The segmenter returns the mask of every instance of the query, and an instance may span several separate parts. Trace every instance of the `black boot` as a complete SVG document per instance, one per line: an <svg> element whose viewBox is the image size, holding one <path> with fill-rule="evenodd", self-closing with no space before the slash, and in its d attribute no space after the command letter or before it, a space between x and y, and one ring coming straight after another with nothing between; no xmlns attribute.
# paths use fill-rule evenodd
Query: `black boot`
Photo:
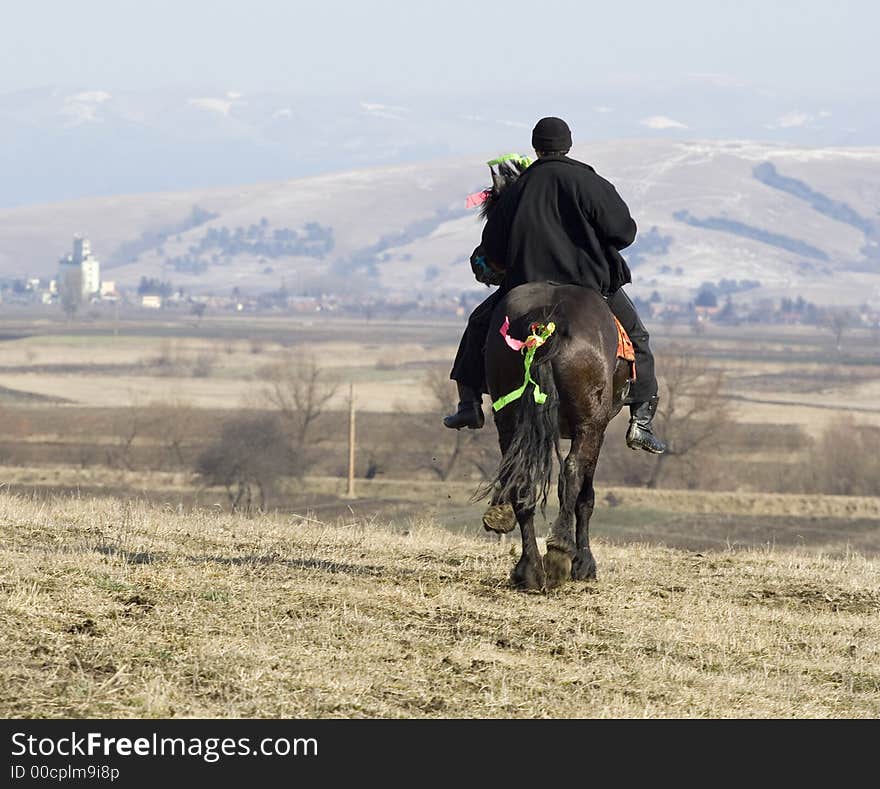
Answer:
<svg viewBox="0 0 880 789"><path fill-rule="evenodd" d="M667 449L666 443L652 433L652 422L658 405L659 397L655 395L646 402L632 404L630 407L631 417L626 437L627 446L634 450L641 449L654 454L663 454Z"/></svg>
<svg viewBox="0 0 880 789"><path fill-rule="evenodd" d="M470 429L478 429L484 426L484 415L482 409L482 398L481 393L464 384L457 382L459 400L458 409L455 414L444 417L443 424L447 427L453 429L460 429L466 427Z"/></svg>

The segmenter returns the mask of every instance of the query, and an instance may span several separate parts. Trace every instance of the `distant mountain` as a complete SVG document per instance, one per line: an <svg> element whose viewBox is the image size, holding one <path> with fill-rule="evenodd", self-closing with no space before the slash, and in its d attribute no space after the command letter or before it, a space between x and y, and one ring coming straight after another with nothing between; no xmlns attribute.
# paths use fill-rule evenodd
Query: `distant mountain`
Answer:
<svg viewBox="0 0 880 789"><path fill-rule="evenodd" d="M0 210L0 276L51 275L75 232L87 234L108 278L131 287L143 276L158 277L196 292L240 290L253 293L285 287L291 293L328 292L455 295L482 288L473 281L467 259L482 230L475 211L463 208L466 195L487 185L489 173L483 161L504 149L486 147L481 155L440 159L241 186L96 198ZM880 303L880 148L808 148L737 141L633 140L576 145L573 155L591 164L614 183L631 208L640 229L635 245L625 252L634 272L633 292L646 298L655 290L665 297L689 298L707 281L738 298L797 296L816 302ZM85 107L70 111L78 118L99 112L107 100L91 96ZM204 110L226 117L226 103ZM394 114L400 108L373 108L369 111Z"/></svg>
<svg viewBox="0 0 880 789"><path fill-rule="evenodd" d="M39 89L0 94L0 208L88 197L195 189L296 178L323 173L528 147L534 121L547 114L563 115L572 126L576 142L627 139L751 139L825 146L880 144L880 111L877 102L783 95L712 75L693 75L678 83L623 82L603 88L555 93L478 96L305 96L281 93L244 94L236 91L209 89L118 92L95 87Z"/></svg>

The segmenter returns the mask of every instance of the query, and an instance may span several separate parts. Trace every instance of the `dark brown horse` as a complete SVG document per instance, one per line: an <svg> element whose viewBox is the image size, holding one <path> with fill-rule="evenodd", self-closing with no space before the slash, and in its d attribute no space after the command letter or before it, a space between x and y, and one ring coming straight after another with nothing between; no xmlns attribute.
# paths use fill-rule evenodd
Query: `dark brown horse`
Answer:
<svg viewBox="0 0 880 789"><path fill-rule="evenodd" d="M593 478L607 425L621 409L629 387L630 365L617 357L618 335L615 320L602 295L581 286L533 282L511 289L494 310L485 353L487 385L493 402L521 387L525 377L523 354L510 348L501 330L509 318L508 336L525 341L533 325L555 323L555 331L536 351L530 373L547 400L537 403L531 383L519 398L493 412L503 457L492 488L492 502L482 519L485 529L505 534L519 524L522 537L522 554L511 574L511 583L521 589L538 590L560 586L570 578L577 580L596 578L596 564L589 544L589 524L594 506ZM558 490L559 512L548 535L546 555L542 558L537 545L534 522L536 508L545 506L556 462L559 466ZM571 439L570 449L564 460L560 453L561 438ZM497 194L500 185L496 179L493 191Z"/></svg>

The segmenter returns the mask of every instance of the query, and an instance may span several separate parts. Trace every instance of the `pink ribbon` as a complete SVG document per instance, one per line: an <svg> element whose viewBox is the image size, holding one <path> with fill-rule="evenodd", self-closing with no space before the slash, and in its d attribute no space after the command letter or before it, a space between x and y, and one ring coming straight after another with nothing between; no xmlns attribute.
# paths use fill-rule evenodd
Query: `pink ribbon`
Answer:
<svg viewBox="0 0 880 789"><path fill-rule="evenodd" d="M465 208L472 208L483 204L488 198L492 191L487 189L480 192L467 195Z"/></svg>
<svg viewBox="0 0 880 789"><path fill-rule="evenodd" d="M505 321L500 329L500 333L509 347L516 351L520 351L528 343L511 337L508 334L510 322L508 316L505 316Z"/></svg>

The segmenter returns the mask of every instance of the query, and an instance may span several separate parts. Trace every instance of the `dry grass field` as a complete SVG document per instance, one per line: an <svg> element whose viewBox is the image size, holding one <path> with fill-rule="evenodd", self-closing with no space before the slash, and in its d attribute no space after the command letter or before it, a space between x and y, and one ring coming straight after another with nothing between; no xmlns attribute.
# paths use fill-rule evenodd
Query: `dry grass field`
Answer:
<svg viewBox="0 0 880 789"><path fill-rule="evenodd" d="M429 411L436 406L424 385L424 372L431 366L450 366L465 320L392 320L325 317L210 317L198 323L182 314L162 319L121 321L93 320L68 324L58 321L0 320L0 331L7 333L0 358L0 387L50 398L62 398L72 404L113 408L160 400L183 399L200 408L238 408L246 405L270 366L281 363L295 366L306 356L315 356L329 380L343 384L330 407L345 410L348 382L356 383L359 406L376 412ZM739 420L757 424L793 424L814 435L840 414L853 414L866 424L880 425L880 357L876 341L866 330L850 330L845 351L837 352L831 333L810 326L710 327L699 336L678 325L651 327L660 361L657 374L663 377L662 354L685 350L705 358L712 370L724 370Z"/></svg>
<svg viewBox="0 0 880 789"><path fill-rule="evenodd" d="M328 380L357 383L359 400L384 411L402 407L423 409L431 404L422 382L425 369L432 364L447 364L455 348L416 343L363 343L329 340L313 343L256 338L226 339L197 337L99 337L61 335L28 337L4 344L0 370L0 387L50 398L62 398L72 404L110 408L180 398L200 408L236 408L247 404L269 367L280 364L296 365L306 356L316 356ZM347 387L342 387L330 406L342 410L346 407Z"/></svg>
<svg viewBox="0 0 880 789"><path fill-rule="evenodd" d="M349 515L402 524L429 520L452 531L473 533L479 525L480 507L467 499L497 460L497 442L493 428L456 435L439 424L450 403L442 404L428 374L438 371L441 386L461 328L460 321L293 315L210 314L201 320L172 310L114 321L107 315L72 320L4 312L0 327L0 480L9 490L46 497L61 493L146 499L175 507L230 506L223 487L207 488L195 473L197 458L228 422L266 408L265 392L272 370L301 371L314 356L325 384L337 387L310 436L307 481L294 474L274 484L268 507L323 520ZM880 555L880 499L854 500L878 492L871 425L880 425L877 391L880 357L865 331L852 331L844 352L836 352L832 333L808 327L709 326L697 334L684 325L653 326L661 379L675 367L667 362L686 357L725 377L721 402L707 405L704 416L714 422L718 409L727 422L720 447L709 441L697 454L666 457L656 490L644 490L660 462L628 451L623 442L628 414L623 413L609 426L597 476L596 534L616 542L643 542L698 551L771 545L833 555ZM358 413L357 502L340 498L348 461L348 383L353 382ZM815 471L816 458L824 452L825 464ZM825 449L829 429L836 440Z"/></svg>
<svg viewBox="0 0 880 789"><path fill-rule="evenodd" d="M118 500L69 497L44 501L0 493L0 711L6 717L682 717L878 717L880 709L880 562L854 554L837 558L778 550L691 551L595 541L599 581L568 585L553 594L520 594L505 587L518 544L455 534L428 523L393 524L354 517L327 522L287 515L244 518L209 511L191 512Z"/></svg>

